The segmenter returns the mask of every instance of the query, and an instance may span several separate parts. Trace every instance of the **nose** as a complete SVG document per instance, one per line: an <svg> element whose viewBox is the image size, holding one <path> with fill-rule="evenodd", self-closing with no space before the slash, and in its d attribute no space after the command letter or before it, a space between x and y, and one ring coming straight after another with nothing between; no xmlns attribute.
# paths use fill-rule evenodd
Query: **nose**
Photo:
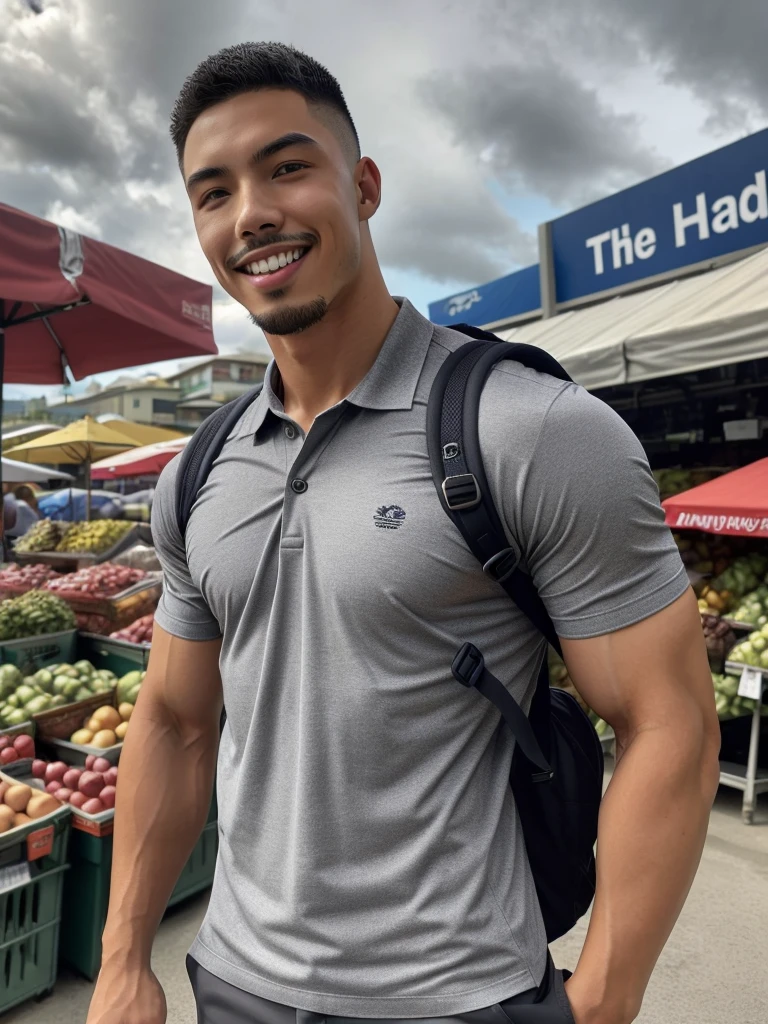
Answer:
<svg viewBox="0 0 768 1024"><path fill-rule="evenodd" d="M238 239L245 240L269 231L275 232L281 229L284 217L273 201L265 192L254 183L247 183L240 189L236 226L236 232Z"/></svg>

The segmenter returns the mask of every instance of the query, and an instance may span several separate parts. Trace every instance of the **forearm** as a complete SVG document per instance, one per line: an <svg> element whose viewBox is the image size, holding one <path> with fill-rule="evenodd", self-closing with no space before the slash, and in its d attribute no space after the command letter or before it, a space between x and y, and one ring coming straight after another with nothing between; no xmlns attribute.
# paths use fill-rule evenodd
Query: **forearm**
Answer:
<svg viewBox="0 0 768 1024"><path fill-rule="evenodd" d="M201 832L210 803L214 775L218 734L214 727L181 728L159 700L145 699L142 691L133 714L120 765L120 777L116 805L113 863L109 911L103 938L103 961L139 968L149 967L152 943L172 890Z"/></svg>
<svg viewBox="0 0 768 1024"><path fill-rule="evenodd" d="M651 973L684 904L702 853L710 810L717 785L717 752L704 733L670 725L637 732L622 753L601 808L597 852L597 890L589 929L577 970L567 988L583 1012L584 1021L609 1024L624 1024L637 1016Z"/></svg>

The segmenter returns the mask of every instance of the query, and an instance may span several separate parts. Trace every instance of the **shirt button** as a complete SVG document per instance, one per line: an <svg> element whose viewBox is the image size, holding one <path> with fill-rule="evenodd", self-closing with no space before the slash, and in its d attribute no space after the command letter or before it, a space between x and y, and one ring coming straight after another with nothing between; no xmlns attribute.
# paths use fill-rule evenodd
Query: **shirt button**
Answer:
<svg viewBox="0 0 768 1024"><path fill-rule="evenodd" d="M297 478L291 481L291 486L292 490L299 495L307 491L308 485L305 479Z"/></svg>
<svg viewBox="0 0 768 1024"><path fill-rule="evenodd" d="M286 437L290 440L294 439L296 435L296 431L294 427L290 424L285 426L284 431Z"/></svg>

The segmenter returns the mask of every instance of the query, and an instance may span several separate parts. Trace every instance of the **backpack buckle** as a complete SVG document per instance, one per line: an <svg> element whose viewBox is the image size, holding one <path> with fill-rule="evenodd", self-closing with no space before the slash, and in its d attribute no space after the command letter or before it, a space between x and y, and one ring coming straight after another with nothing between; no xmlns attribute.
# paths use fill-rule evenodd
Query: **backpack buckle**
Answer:
<svg viewBox="0 0 768 1024"><path fill-rule="evenodd" d="M501 550L485 563L483 567L483 571L498 583L504 582L515 570L519 562L519 553L514 547L508 547Z"/></svg>
<svg viewBox="0 0 768 1024"><path fill-rule="evenodd" d="M442 489L448 508L453 511L458 510L472 508L479 504L481 500L480 489L474 474L467 473L447 477L443 482Z"/></svg>
<svg viewBox="0 0 768 1024"><path fill-rule="evenodd" d="M551 769L545 772L536 772L531 775L531 779L533 783L547 782L552 780L554 776L554 771Z"/></svg>
<svg viewBox="0 0 768 1024"><path fill-rule="evenodd" d="M471 643L464 643L452 662L452 672L457 681L469 688L476 687L484 670L484 658L481 652Z"/></svg>

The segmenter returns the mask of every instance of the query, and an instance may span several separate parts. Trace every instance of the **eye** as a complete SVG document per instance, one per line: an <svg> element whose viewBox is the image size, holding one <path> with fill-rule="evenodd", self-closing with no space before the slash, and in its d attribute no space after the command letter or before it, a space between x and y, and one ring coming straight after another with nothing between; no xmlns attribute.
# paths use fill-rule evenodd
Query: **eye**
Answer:
<svg viewBox="0 0 768 1024"><path fill-rule="evenodd" d="M284 176L287 174L293 173L299 170L306 169L307 165L299 162L290 162L280 166L275 172L274 177L280 176Z"/></svg>
<svg viewBox="0 0 768 1024"><path fill-rule="evenodd" d="M217 188L219 189L213 189L208 192L202 197L200 205L206 205L210 202L222 196L226 196L228 193L223 189Z"/></svg>

